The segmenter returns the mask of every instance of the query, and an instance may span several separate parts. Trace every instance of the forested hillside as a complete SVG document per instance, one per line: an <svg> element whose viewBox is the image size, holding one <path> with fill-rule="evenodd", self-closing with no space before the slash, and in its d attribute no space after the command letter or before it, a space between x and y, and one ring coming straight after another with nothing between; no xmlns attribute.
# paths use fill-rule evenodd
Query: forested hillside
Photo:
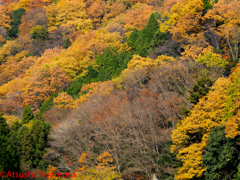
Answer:
<svg viewBox="0 0 240 180"><path fill-rule="evenodd" d="M0 0L0 177L5 180L18 179L34 179L63 180L66 176L54 177L56 173L75 174L68 179L84 180L200 180L240 180L240 52L240 1L236 0ZM36 173L35 177L30 176L24 177L24 173ZM18 173L17 177L12 176L13 171ZM49 175L40 175L40 171Z"/></svg>

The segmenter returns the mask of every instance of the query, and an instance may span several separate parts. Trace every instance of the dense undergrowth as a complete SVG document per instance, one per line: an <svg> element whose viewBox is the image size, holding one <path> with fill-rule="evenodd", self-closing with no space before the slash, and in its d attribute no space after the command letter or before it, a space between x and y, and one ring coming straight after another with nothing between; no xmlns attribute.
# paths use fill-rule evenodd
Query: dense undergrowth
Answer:
<svg viewBox="0 0 240 180"><path fill-rule="evenodd" d="M122 179L131 180L156 178L161 179L212 179L238 179L240 162L239 149L239 75L240 5L239 1L181 0L158 1L154 0L140 1L126 0L122 1L68 0L2 0L0 7L0 85L0 116L0 171L23 172L43 171L48 173L63 172L75 172L78 179ZM2 179L13 179L11 176Z"/></svg>

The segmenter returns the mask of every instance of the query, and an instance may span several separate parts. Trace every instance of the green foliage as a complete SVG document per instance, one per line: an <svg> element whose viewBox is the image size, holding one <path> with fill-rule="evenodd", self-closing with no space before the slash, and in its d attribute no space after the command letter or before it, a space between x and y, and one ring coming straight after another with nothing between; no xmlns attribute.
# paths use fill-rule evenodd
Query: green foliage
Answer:
<svg viewBox="0 0 240 180"><path fill-rule="evenodd" d="M100 81L105 81L111 79L111 78L114 74L116 70L118 65L116 60L117 54L116 49L114 48L107 47L104 52L104 54L100 54L96 59L96 63L99 67L99 72L97 78Z"/></svg>
<svg viewBox="0 0 240 180"><path fill-rule="evenodd" d="M37 113L34 117L31 124L30 128L24 125L21 128L21 125L16 122L12 127L11 132L11 136L12 138L16 138L15 145L16 145L20 155L20 162L23 169L24 166L24 170L30 170L30 168L36 168L41 160L41 158L45 148L49 133L52 128L49 122L44 122L44 118L42 114L41 113Z"/></svg>
<svg viewBox="0 0 240 180"><path fill-rule="evenodd" d="M238 166L238 173L237 176L239 180L240 178L240 163Z"/></svg>
<svg viewBox="0 0 240 180"><path fill-rule="evenodd" d="M209 52L204 55L205 56L200 55L198 59L195 61L201 64L203 64L208 68L216 67L223 68L229 63L226 59L221 58L221 55L210 52Z"/></svg>
<svg viewBox="0 0 240 180"><path fill-rule="evenodd" d="M8 135L8 134L10 131L10 129L7 123L6 124L6 119L4 118L2 113L0 113L0 133L4 135Z"/></svg>
<svg viewBox="0 0 240 180"><path fill-rule="evenodd" d="M192 90L188 91L190 92L190 97L189 95L190 102L194 104L195 105L199 102L199 98L200 99L206 95L209 91L214 82L214 80L211 80L211 78L207 76L201 76L194 85L192 89Z"/></svg>
<svg viewBox="0 0 240 180"><path fill-rule="evenodd" d="M21 145L20 152L20 162L21 166L24 166L24 170L29 170L32 166L33 157L32 154L34 151L32 142L32 138L28 128L26 126L22 126L19 131L18 136L17 136L20 142L21 142L20 147Z"/></svg>
<svg viewBox="0 0 240 180"><path fill-rule="evenodd" d="M68 36L64 42L63 49L66 49L72 45L72 44L69 37Z"/></svg>
<svg viewBox="0 0 240 180"><path fill-rule="evenodd" d="M148 23L143 29L142 31L139 31L135 29L133 31L129 37L127 44L131 47L132 47L132 54L138 54L143 57L146 57L149 53L150 48L151 50L158 46L159 45L163 44L165 41L165 34L160 32L159 27L156 16L158 14L153 13L150 17Z"/></svg>
<svg viewBox="0 0 240 180"><path fill-rule="evenodd" d="M6 122L6 119L4 118L2 113L0 113L0 172L3 171L9 171L9 170L17 172L19 168L19 158L16 146L14 144L11 137L9 137L9 135L10 129Z"/></svg>
<svg viewBox="0 0 240 180"><path fill-rule="evenodd" d="M80 92L83 85L83 79L82 77L78 77L77 79L72 82L71 86L66 89L67 94L73 97L74 98L79 97L79 92Z"/></svg>
<svg viewBox="0 0 240 180"><path fill-rule="evenodd" d="M6 171L6 172L10 170L13 172L18 172L19 168L19 158L18 153L15 146L14 145L11 138L10 139L7 135L0 133L0 172L2 171Z"/></svg>
<svg viewBox="0 0 240 180"><path fill-rule="evenodd" d="M53 3L56 4L61 0L54 0Z"/></svg>
<svg viewBox="0 0 240 180"><path fill-rule="evenodd" d="M128 55L126 52L122 51L117 57L118 67L117 71L116 69L115 77L120 75L120 74L123 70L127 68L127 65L130 60L132 57L133 56Z"/></svg>
<svg viewBox="0 0 240 180"><path fill-rule="evenodd" d="M13 40L12 38L8 36L8 37L5 39L10 41Z"/></svg>
<svg viewBox="0 0 240 180"><path fill-rule="evenodd" d="M148 23L143 29L141 33L146 39L146 40L151 41L155 33L155 32L159 30L159 26L157 20L155 16L155 14L151 14L150 18L149 19Z"/></svg>
<svg viewBox="0 0 240 180"><path fill-rule="evenodd" d="M96 81L105 81L109 80L113 77L120 75L120 72L126 68L127 68L127 64L130 60L130 56L124 52L124 51L119 54L117 52L115 48L107 47L104 52L104 54L100 54L96 59L96 64L98 65L99 69L98 76L97 74Z"/></svg>
<svg viewBox="0 0 240 180"><path fill-rule="evenodd" d="M48 122L44 122L44 127L45 141L47 141L48 140L48 136L52 128L51 124Z"/></svg>
<svg viewBox="0 0 240 180"><path fill-rule="evenodd" d="M140 33L140 30L139 32L136 28L134 29L133 30L129 37L127 44L132 47L134 47L134 44L138 38Z"/></svg>
<svg viewBox="0 0 240 180"><path fill-rule="evenodd" d="M185 116L188 116L190 112L191 111L186 108L182 107L182 111Z"/></svg>
<svg viewBox="0 0 240 180"><path fill-rule="evenodd" d="M39 113L36 113L33 119L33 121L40 120L43 122L44 122L44 115L43 117L42 113L38 112Z"/></svg>
<svg viewBox="0 0 240 180"><path fill-rule="evenodd" d="M204 4L204 10L207 11L213 8L213 6L210 1L211 0L202 0L202 1Z"/></svg>
<svg viewBox="0 0 240 180"><path fill-rule="evenodd" d="M45 142L46 136L48 134L45 134L44 121L42 121L42 118L38 119L38 117L33 121L32 128L31 126L30 132L32 139L32 143L34 151L32 155L33 160L32 163L33 167L37 167L37 166L41 159L41 157L44 152L45 145L46 141Z"/></svg>
<svg viewBox="0 0 240 180"><path fill-rule="evenodd" d="M20 143L17 136L18 136L18 134L19 130L22 126L20 122L21 121L15 121L12 126L11 128L10 135L9 135L11 138L15 146L16 146L19 152L20 149Z"/></svg>
<svg viewBox="0 0 240 180"><path fill-rule="evenodd" d="M32 118L33 120L33 114L31 110L31 107L27 104L24 108L22 120L22 122L21 120L22 124L27 124Z"/></svg>
<svg viewBox="0 0 240 180"><path fill-rule="evenodd" d="M152 41L150 47L153 49L159 45L163 45L165 42L165 33L160 32L159 28L154 34L153 39L152 37Z"/></svg>
<svg viewBox="0 0 240 180"><path fill-rule="evenodd" d="M123 70L127 67L127 63L130 61L131 57L130 55L123 51L119 54L117 53L116 49L111 47L107 47L104 52L104 54L101 54L97 56L96 60L96 64L98 68L98 71L94 68L91 66L88 67L88 74L84 77L79 77L72 82L71 86L66 89L67 94L73 97L74 98L76 98L80 96L79 94L83 85L88 83L101 81L105 81L109 80L113 77L119 76L122 70Z"/></svg>
<svg viewBox="0 0 240 180"><path fill-rule="evenodd" d="M90 66L86 69L88 70L88 74L87 75L84 79L84 83L89 83L97 81L96 80L97 74L98 76L98 71L97 71L91 66Z"/></svg>
<svg viewBox="0 0 240 180"><path fill-rule="evenodd" d="M30 53L26 53L25 56L26 58L30 56Z"/></svg>
<svg viewBox="0 0 240 180"><path fill-rule="evenodd" d="M203 159L204 168L208 168L207 169L205 173L205 179L208 180L218 180L237 179L237 174L238 170L237 167L239 163L240 158L239 154L240 146L236 138L234 139L230 139L225 137L225 128L226 127L223 126L219 127L213 128L213 130L209 137L209 143L207 147L206 148L206 152L204 156L203 154L202 161Z"/></svg>
<svg viewBox="0 0 240 180"><path fill-rule="evenodd" d="M58 96L58 93L52 93L48 100L47 100L44 102L43 103L41 107L40 108L40 113L42 113L48 110L50 110L53 105L53 99Z"/></svg>
<svg viewBox="0 0 240 180"><path fill-rule="evenodd" d="M13 13L13 21L11 23L12 29L10 31L9 36L12 37L17 38L19 31L18 27L21 23L22 15L25 15L25 9L23 8L19 8L21 9L14 10Z"/></svg>
<svg viewBox="0 0 240 180"><path fill-rule="evenodd" d="M49 39L49 36L47 28L44 26L36 25L38 26L32 27L32 30L31 28L30 32L32 39L41 40L39 41L44 41Z"/></svg>

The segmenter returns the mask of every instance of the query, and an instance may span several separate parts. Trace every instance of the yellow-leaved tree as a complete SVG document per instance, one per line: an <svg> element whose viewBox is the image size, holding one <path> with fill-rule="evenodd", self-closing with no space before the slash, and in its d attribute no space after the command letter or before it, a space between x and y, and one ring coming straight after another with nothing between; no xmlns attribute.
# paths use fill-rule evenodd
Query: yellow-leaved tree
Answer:
<svg viewBox="0 0 240 180"><path fill-rule="evenodd" d="M160 25L160 29L163 33L164 32L170 31L173 35L173 39L180 41L182 41L189 36L187 32L191 31L192 32L199 32L201 28L199 23L202 17L202 10L204 9L203 5L204 5L202 1L200 0L185 0L184 2L180 2L172 6L170 12L171 13L167 12L164 14L164 18L168 18L168 20L161 24Z"/></svg>
<svg viewBox="0 0 240 180"><path fill-rule="evenodd" d="M104 152L98 156L95 160L98 164L99 165L93 166L89 166L91 160L94 160L94 158L85 153L83 153L78 162L79 162L80 167L78 171L76 172L75 173L76 177L69 179L86 180L113 180L111 179L118 180L122 180L120 173L119 173L114 170L116 168L110 164L114 161L113 160L112 155L107 152ZM53 180L53 174L51 177L52 172L54 174L57 170L57 168L50 166L48 168L48 172L50 176L48 179L49 180ZM59 180L65 179L63 178L54 178L54 179Z"/></svg>
<svg viewBox="0 0 240 180"><path fill-rule="evenodd" d="M52 63L49 66L56 65L56 64L63 68L67 75L73 79L77 77L78 76L85 76L88 72L87 70L88 66L94 65L95 61L95 59L100 53L104 52L104 50L107 46L111 45L111 46L116 48L117 50L121 52L124 48L123 44L122 43L122 37L121 37L119 32L110 33L110 32L105 29L99 29L101 30L89 32L82 35L67 49L63 51L62 52L60 56L56 57Z"/></svg>
<svg viewBox="0 0 240 180"><path fill-rule="evenodd" d="M182 120L181 124L178 124L176 129L173 131L172 138L174 145L172 145L171 150L173 153L177 153L177 158L181 160L183 164L181 168L179 168L178 172L175 178L181 180L190 179L196 177L201 177L204 171L202 160L201 160L204 149L207 145L208 136L211 132L211 128L220 126L225 123L225 118L227 106L226 102L228 97L227 94L227 89L230 83L230 80L225 78L219 78L215 83L208 94L200 100L198 104L193 108L188 117Z"/></svg>
<svg viewBox="0 0 240 180"><path fill-rule="evenodd" d="M82 0L61 0L57 5L58 11L57 18L56 16L57 22L56 26L57 25L59 26L63 24L70 23L73 21L80 19L85 19L87 16L86 11L86 7Z"/></svg>
<svg viewBox="0 0 240 180"><path fill-rule="evenodd" d="M55 107L59 108L68 109L74 109L76 107L75 102L74 102L72 97L65 92L60 93L56 98L54 98L53 102Z"/></svg>

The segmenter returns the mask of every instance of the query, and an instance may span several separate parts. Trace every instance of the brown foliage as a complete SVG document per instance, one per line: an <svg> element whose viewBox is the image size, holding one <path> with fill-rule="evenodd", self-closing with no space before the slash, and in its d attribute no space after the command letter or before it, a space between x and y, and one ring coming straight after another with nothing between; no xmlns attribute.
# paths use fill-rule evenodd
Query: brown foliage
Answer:
<svg viewBox="0 0 240 180"><path fill-rule="evenodd" d="M103 24L103 19L105 12L106 5L105 2L97 3L99 2L95 2L93 3L92 3L90 7L87 9L87 13L89 16L93 21L95 25L95 29L96 29L101 26L102 22Z"/></svg>
<svg viewBox="0 0 240 180"><path fill-rule="evenodd" d="M22 103L23 101L21 93L17 92L15 93L9 93L6 99L0 101L0 112L3 112L5 114L10 115L14 113L15 114L17 113L15 112L23 109L21 102Z"/></svg>
<svg viewBox="0 0 240 180"><path fill-rule="evenodd" d="M31 28L38 25L47 27L48 19L47 21L46 9L31 9L33 10L29 10L26 15L23 15L21 21L21 25L19 26L20 34L20 35L24 35L30 32Z"/></svg>
<svg viewBox="0 0 240 180"><path fill-rule="evenodd" d="M187 101L182 90L184 85L188 87L192 85L191 75L187 73L188 69L183 64L175 62L175 66L160 67L156 69L149 69L147 72L143 69L131 72L131 74L125 78L122 86L125 91L117 90L108 95L102 96L95 94L91 97L91 101L87 101L74 111L67 116L63 122L59 124L54 128L50 143L56 154L59 154L60 148L78 157L81 153L85 152L90 155L96 157L98 153L108 151L114 159L114 164L119 172L123 174L125 179L131 178L135 179L139 178L150 179L151 175L151 170L154 169L159 172L172 172L170 165L166 161L162 167L157 161L164 153L164 144L170 140L171 128L169 124L174 126L175 122L181 115L180 105L191 106ZM148 155L152 154L155 158Z"/></svg>
<svg viewBox="0 0 240 180"><path fill-rule="evenodd" d="M33 65L36 59L32 57L28 57L30 58L25 58L19 62L14 61L9 63L10 64L5 65L5 67L0 74L1 78L0 81L0 85L1 85L8 82L9 81L17 77L23 77L29 67Z"/></svg>
<svg viewBox="0 0 240 180"><path fill-rule="evenodd" d="M38 109L42 102L44 102L53 92L55 93L60 90L64 90L69 84L71 81L70 79L62 69L58 66L54 66L51 68L46 67L39 69L36 73L35 78L33 78L29 85L27 85L25 94L24 99L24 105L28 104L33 107L34 110Z"/></svg>

